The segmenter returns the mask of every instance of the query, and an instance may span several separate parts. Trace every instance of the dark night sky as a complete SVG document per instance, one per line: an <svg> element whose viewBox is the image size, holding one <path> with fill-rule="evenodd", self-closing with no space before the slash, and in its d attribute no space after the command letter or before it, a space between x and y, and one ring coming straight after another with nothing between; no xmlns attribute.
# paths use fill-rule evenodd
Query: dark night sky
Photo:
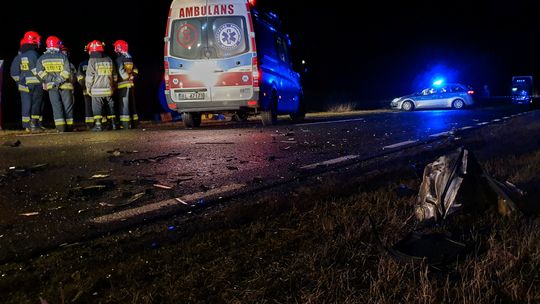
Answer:
<svg viewBox="0 0 540 304"><path fill-rule="evenodd" d="M309 69L306 85L306 91L317 92L317 96L325 100L331 97L341 96L355 101L388 99L409 92L419 86L423 86L431 72L444 70L450 81L464 82L478 88L486 82L495 94L508 94L510 76L517 74L535 75L539 66L540 48L534 41L538 36L538 13L533 1L473 1L423 1L373 2L368 6L363 2L329 1L327 5L309 4L303 1L260 0L260 4L270 7L280 16L293 41L293 47L297 60L306 59ZM124 39L130 43L130 50L143 75L141 80L152 85L160 79L163 57L163 38L169 1L119 1L115 0L73 1L58 0L50 1L9 2L15 8L7 10L7 3L3 2L0 32L2 39L0 57L10 62L17 52L18 43L24 32L31 29L39 32L43 36L58 35L72 51L73 60L76 65L82 57L84 44L94 39L101 39L111 46L115 39ZM145 111L159 111L154 92L139 92L140 97L152 104Z"/></svg>

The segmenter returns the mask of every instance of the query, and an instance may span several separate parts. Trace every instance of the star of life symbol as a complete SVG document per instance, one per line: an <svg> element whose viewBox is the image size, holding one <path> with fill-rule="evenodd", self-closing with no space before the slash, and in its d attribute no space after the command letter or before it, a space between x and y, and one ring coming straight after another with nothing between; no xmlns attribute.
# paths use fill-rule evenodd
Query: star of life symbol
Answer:
<svg viewBox="0 0 540 304"><path fill-rule="evenodd" d="M215 35L219 46L223 49L228 51L233 50L239 46L241 42L241 31L239 27L235 24L231 23L225 23L218 28Z"/></svg>

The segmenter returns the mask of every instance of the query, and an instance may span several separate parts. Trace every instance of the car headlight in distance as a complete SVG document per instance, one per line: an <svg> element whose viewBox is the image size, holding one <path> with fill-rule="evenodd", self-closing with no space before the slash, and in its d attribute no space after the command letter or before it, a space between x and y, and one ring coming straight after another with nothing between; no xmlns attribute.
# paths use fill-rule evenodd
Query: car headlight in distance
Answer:
<svg viewBox="0 0 540 304"><path fill-rule="evenodd" d="M397 103L400 98L394 98L392 101L392 103Z"/></svg>

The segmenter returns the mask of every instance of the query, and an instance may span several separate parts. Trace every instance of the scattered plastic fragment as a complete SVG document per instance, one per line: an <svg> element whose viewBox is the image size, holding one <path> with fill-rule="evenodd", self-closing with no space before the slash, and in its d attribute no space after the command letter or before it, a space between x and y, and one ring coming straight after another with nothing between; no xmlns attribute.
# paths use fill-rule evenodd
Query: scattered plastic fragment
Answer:
<svg viewBox="0 0 540 304"><path fill-rule="evenodd" d="M34 216L39 215L39 212L30 212L26 213L22 213L18 215L25 216Z"/></svg>

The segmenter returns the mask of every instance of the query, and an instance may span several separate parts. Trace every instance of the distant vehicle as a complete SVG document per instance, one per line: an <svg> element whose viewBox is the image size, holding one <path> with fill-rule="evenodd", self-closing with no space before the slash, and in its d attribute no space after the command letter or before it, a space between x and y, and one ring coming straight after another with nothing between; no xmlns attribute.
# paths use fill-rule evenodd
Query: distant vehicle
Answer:
<svg viewBox="0 0 540 304"><path fill-rule="evenodd" d="M249 115L260 113L263 125L275 125L278 114L289 114L293 120L303 120L305 114L300 74L293 69L291 53L291 42L288 35L283 32L281 22L275 14L256 9L254 0L172 0L166 30L164 57L165 72L164 76L165 88L164 92L169 109L182 113L182 119L186 127L200 127L202 113L232 113L235 120L246 120Z"/></svg>
<svg viewBox="0 0 540 304"><path fill-rule="evenodd" d="M446 108L461 109L465 107L469 107L473 105L474 101L473 97L474 91L465 85L457 83L435 85L432 87L426 88L419 92L396 98L391 101L391 108L407 111L411 111L415 109L429 109Z"/></svg>
<svg viewBox="0 0 540 304"><path fill-rule="evenodd" d="M533 76L512 76L512 103L522 105L528 105L532 104L533 100Z"/></svg>

